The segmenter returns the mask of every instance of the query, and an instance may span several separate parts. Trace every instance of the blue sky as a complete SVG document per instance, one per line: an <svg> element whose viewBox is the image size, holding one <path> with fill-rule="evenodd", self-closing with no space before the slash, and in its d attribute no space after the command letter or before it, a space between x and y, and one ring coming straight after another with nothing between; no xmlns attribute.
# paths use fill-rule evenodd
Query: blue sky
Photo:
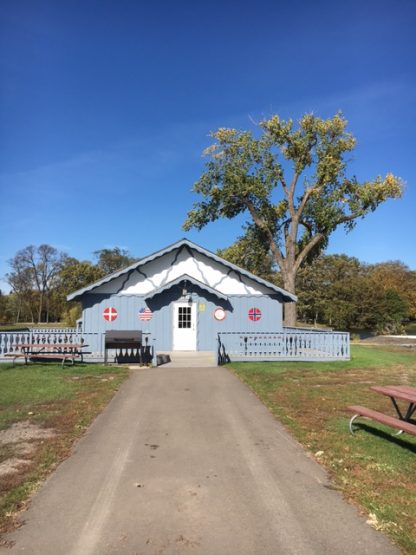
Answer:
<svg viewBox="0 0 416 555"><path fill-rule="evenodd" d="M416 204L415 175L416 72L415 53L416 3L412 0L372 1L225 1L82 1L2 0L0 8L0 289L8 290L1 278L8 270L7 261L26 245L47 243L80 259L93 259L93 250L122 246L136 256L144 256L186 236L212 251L230 245L241 232L241 221L219 221L198 232L183 233L181 226L196 197L190 189L203 170L202 150L211 143L207 133L219 127L249 128L256 121L275 114L296 119L308 111L327 118L341 109L358 141L350 169L362 181L390 171L407 181L403 200L388 202L346 234L341 229L332 236L328 251L349 254L369 263L397 259L416 270L415 227Z"/></svg>

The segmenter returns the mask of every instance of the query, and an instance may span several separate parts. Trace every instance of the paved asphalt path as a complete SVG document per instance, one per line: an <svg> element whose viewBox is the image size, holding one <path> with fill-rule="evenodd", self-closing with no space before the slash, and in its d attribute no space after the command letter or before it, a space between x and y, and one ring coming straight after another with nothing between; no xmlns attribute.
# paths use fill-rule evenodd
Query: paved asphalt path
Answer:
<svg viewBox="0 0 416 555"><path fill-rule="evenodd" d="M74 454L60 466L33 500L30 509L21 516L26 524L6 538L16 542L12 549L0 548L1 554L66 555L166 555L177 554L202 555L375 554L379 555L399 553L382 534L370 528L354 509L343 501L338 493L330 489L325 473L285 431L260 402L236 377L223 368L160 368L135 371L77 445Z"/></svg>

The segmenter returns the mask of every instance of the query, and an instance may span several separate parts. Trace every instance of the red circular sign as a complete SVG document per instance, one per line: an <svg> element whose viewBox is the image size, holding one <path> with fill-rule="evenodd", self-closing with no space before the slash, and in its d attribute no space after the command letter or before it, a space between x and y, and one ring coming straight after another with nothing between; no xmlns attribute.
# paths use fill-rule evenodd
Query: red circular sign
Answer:
<svg viewBox="0 0 416 555"><path fill-rule="evenodd" d="M248 316L251 321L257 321L261 319L262 313L261 315L261 310L257 308L250 308L248 312Z"/></svg>
<svg viewBox="0 0 416 555"><path fill-rule="evenodd" d="M109 307L110 308L105 308L103 311L103 316L106 321L114 321L117 317L117 311L115 308Z"/></svg>

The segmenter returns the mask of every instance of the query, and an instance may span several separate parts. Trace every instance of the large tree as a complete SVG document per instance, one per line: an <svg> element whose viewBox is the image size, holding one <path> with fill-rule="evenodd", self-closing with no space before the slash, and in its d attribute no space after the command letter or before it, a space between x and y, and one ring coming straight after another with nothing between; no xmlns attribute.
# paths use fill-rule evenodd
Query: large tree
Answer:
<svg viewBox="0 0 416 555"><path fill-rule="evenodd" d="M68 257L65 261L59 273L59 286L60 292L64 298L69 294L90 284L102 278L105 274L104 270L101 267L94 265L89 261L80 261L72 257Z"/></svg>
<svg viewBox="0 0 416 555"><path fill-rule="evenodd" d="M284 121L276 115L259 123L260 133L257 137L250 131L222 128L211 134L215 142L203 152L208 158L205 171L194 185L193 190L203 196L203 200L194 204L184 224L184 229L200 229L210 222L223 218L233 218L240 214L248 214L250 233L258 233L280 270L284 288L295 294L295 281L298 270L305 262L320 253L327 243L330 235L338 226L343 225L347 231L353 228L356 220L375 210L385 199L401 197L402 181L391 174L360 183L356 177L348 177L346 155L354 149L357 140L346 130L347 122L339 112L333 117L325 120L310 114L303 115L296 126L292 120ZM296 325L296 305L290 302L286 307L286 325Z"/></svg>
<svg viewBox="0 0 416 555"><path fill-rule="evenodd" d="M93 264L89 261L80 261L72 257L67 257L58 275L58 282L53 294L54 305L60 318L64 320L66 324L71 326L75 325L76 319L81 315L81 304L75 302L67 303L66 299L67 295L92 283L103 277L105 273L101 268Z"/></svg>
<svg viewBox="0 0 416 555"><path fill-rule="evenodd" d="M37 295L37 322L41 322L44 313L47 322L49 318L49 295L51 290L56 283L59 272L65 260L66 255L50 245L43 244L38 247L31 245L17 252L14 258L9 261L12 271L6 277L13 290L20 296L24 298L36 291Z"/></svg>
<svg viewBox="0 0 416 555"><path fill-rule="evenodd" d="M400 261L388 261L371 266L371 276L374 282L375 287L384 291L394 290L407 302L409 311L408 317L416 320L416 272L412 270Z"/></svg>
<svg viewBox="0 0 416 555"><path fill-rule="evenodd" d="M267 238L263 236L260 232L253 227L246 229L246 234L235 241L231 246L217 251L218 255L232 263L245 269L264 279L275 282L280 280L280 275L276 273L276 268L269 250L267 246Z"/></svg>
<svg viewBox="0 0 416 555"><path fill-rule="evenodd" d="M97 259L97 266L106 274L110 274L134 263L136 259L132 257L128 251L119 247L115 247L111 249L106 248L95 251L94 250L94 254Z"/></svg>
<svg viewBox="0 0 416 555"><path fill-rule="evenodd" d="M37 305L37 298L33 288L33 279L32 272L19 254L9 261L11 269L10 273L6 274L7 281L11 287L16 300L14 308L14 319L17 324L23 316L25 321L29 321L34 322Z"/></svg>

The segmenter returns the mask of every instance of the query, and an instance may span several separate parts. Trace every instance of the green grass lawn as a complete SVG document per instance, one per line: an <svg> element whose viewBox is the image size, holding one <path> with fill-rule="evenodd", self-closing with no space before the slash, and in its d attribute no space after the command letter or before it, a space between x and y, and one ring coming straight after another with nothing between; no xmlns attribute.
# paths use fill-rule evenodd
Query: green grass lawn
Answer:
<svg viewBox="0 0 416 555"><path fill-rule="evenodd" d="M416 354L384 348L352 345L352 360L343 362L311 363L231 363L230 367L259 397L279 419L330 473L335 488L341 490L343 495L367 513L372 524L389 535L405 553L416 553L416 437L404 434L399 437L392 435L397 431L370 421L358 420L354 437L349 433L348 422L351 415L345 408L351 404L360 404L394 416L394 410L388 398L370 391L370 385L404 384L416 386Z"/></svg>
<svg viewBox="0 0 416 555"><path fill-rule="evenodd" d="M353 437L348 433L348 420L351 416L345 409L350 404L359 404L393 414L389 399L369 391L369 386L376 384L403 383L416 386L416 354L383 348L352 345L352 361L323 363L235 363L230 366L257 394L270 409L329 471L333 479L334 488L341 490L345 497L366 511L373 525L389 534L405 553L416 553L416 438L408 436L393 437L391 429L374 423L357 425L357 431ZM0 364L0 433L16 423L29 423L42 429L53 429L56 435L42 442L33 440L34 451L24 454L16 454L17 445L0 445L0 464L15 456L29 461L18 473L0 480L0 531L12 527L16 513L55 466L68 455L73 444L107 403L127 375L128 370L97 365L79 365L62 367L58 364L36 364L22 365Z"/></svg>
<svg viewBox="0 0 416 555"><path fill-rule="evenodd" d="M0 473L0 532L13 526L14 516L43 479L69 454L72 445L109 401L121 383L128 375L128 369L82 364L62 368L60 364L35 364L26 365L0 364L0 439L6 430L14 429L16 424L24 427L28 440L7 444L0 442L0 468L17 458L21 461L17 471L10 474ZM30 435L35 430L43 431L52 429L54 435L40 441Z"/></svg>

